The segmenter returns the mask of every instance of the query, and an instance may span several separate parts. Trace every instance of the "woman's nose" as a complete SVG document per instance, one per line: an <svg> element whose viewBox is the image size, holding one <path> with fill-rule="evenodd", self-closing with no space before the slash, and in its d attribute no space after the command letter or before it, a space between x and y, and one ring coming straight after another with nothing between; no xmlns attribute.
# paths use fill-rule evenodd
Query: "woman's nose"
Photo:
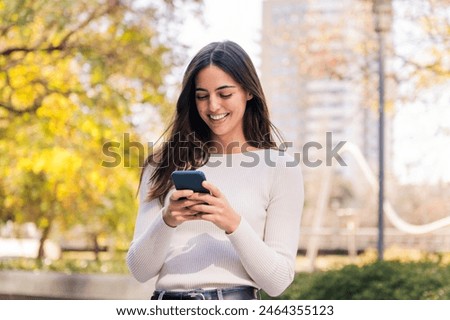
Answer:
<svg viewBox="0 0 450 320"><path fill-rule="evenodd" d="M209 100L209 111L213 113L220 109L220 104L217 98L213 97L212 96Z"/></svg>

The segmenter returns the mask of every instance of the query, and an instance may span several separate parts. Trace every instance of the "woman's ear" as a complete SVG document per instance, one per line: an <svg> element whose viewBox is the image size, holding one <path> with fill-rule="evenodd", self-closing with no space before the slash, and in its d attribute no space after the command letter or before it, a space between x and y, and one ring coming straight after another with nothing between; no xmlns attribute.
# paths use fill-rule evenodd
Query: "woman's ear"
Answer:
<svg viewBox="0 0 450 320"><path fill-rule="evenodd" d="M251 100L253 98L253 94L249 92L247 92L247 101Z"/></svg>

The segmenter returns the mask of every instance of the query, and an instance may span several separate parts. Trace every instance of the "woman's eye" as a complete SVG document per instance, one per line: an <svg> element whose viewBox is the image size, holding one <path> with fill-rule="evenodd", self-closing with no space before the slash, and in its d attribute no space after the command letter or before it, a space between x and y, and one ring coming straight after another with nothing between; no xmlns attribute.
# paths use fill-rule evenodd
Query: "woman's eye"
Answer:
<svg viewBox="0 0 450 320"><path fill-rule="evenodd" d="M223 94L219 95L222 97L220 98L226 98L224 99L229 98L232 96L231 92L230 94Z"/></svg>
<svg viewBox="0 0 450 320"><path fill-rule="evenodd" d="M206 95L202 95L204 96L197 96L195 97L199 100L204 100L208 98L208 96Z"/></svg>

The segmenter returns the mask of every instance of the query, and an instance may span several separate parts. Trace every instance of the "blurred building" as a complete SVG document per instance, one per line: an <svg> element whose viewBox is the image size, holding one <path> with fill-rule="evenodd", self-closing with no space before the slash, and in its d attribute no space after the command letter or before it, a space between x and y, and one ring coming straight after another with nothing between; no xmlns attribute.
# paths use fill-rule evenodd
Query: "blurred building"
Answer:
<svg viewBox="0 0 450 320"><path fill-rule="evenodd" d="M264 0L263 5L263 15L261 77L274 124L281 130L286 141L293 143L293 152L301 152L303 159L306 190L306 203L302 223L301 249L309 245L312 236L319 235L322 240L320 248L335 249L347 248L348 235L358 230L358 247L376 246L377 236L376 194L367 192L367 182L357 162L347 154L341 155L347 166L343 166L333 160L334 183L340 179L340 185L332 185L321 223L317 219L320 209L325 163L318 167L308 166L307 161L325 160L324 150L330 150L341 142L347 142L356 145L374 173L378 175L378 130L379 126L378 105L378 46L372 2L368 0ZM387 177L392 163L392 109L393 94L396 86L386 82L385 151L385 169ZM392 51L392 36L385 32L386 56ZM313 146L306 155L304 148L312 143L324 146L320 151ZM331 132L332 141L326 141L326 132ZM386 70L389 75L389 59L386 59ZM390 237L395 230L390 228L386 237ZM346 195L345 187L353 193ZM347 196L347 201L340 201ZM314 229L319 224L320 230Z"/></svg>
<svg viewBox="0 0 450 320"><path fill-rule="evenodd" d="M326 132L331 132L333 146L340 141L350 141L358 146L374 172L378 172L378 103L377 46L373 18L371 1L359 0L265 0L263 4L262 79L274 123L281 129L286 140L293 143L295 151L300 151L309 141L325 144ZM390 165L392 139L391 118L386 116L386 149L385 164ZM337 165L337 171L354 180L359 172L351 158L346 157L347 168ZM310 152L309 157L315 157Z"/></svg>

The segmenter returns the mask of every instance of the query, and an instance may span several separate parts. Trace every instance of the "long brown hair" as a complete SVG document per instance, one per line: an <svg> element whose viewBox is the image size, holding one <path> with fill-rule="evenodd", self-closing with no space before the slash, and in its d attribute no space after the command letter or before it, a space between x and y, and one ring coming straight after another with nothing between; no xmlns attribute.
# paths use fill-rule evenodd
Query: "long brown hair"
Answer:
<svg viewBox="0 0 450 320"><path fill-rule="evenodd" d="M210 43L199 51L188 65L184 75L181 92L177 102L175 116L173 121L165 132L169 132L167 140L146 159L142 173L148 164L156 167L149 181L144 182L152 185L148 195L149 201L158 197L162 205L172 185L170 175L175 170L192 170L201 167L209 161L208 143L211 139L211 132L209 128L201 118L197 110L195 98L195 83L196 77L200 70L211 65L217 66L228 74L248 92L252 94L252 99L247 102L243 120L244 135L248 144L253 147L262 148L277 148L272 135L272 130L281 139L279 132L269 120L269 113L261 84L253 64L247 53L237 44L231 41Z"/></svg>

